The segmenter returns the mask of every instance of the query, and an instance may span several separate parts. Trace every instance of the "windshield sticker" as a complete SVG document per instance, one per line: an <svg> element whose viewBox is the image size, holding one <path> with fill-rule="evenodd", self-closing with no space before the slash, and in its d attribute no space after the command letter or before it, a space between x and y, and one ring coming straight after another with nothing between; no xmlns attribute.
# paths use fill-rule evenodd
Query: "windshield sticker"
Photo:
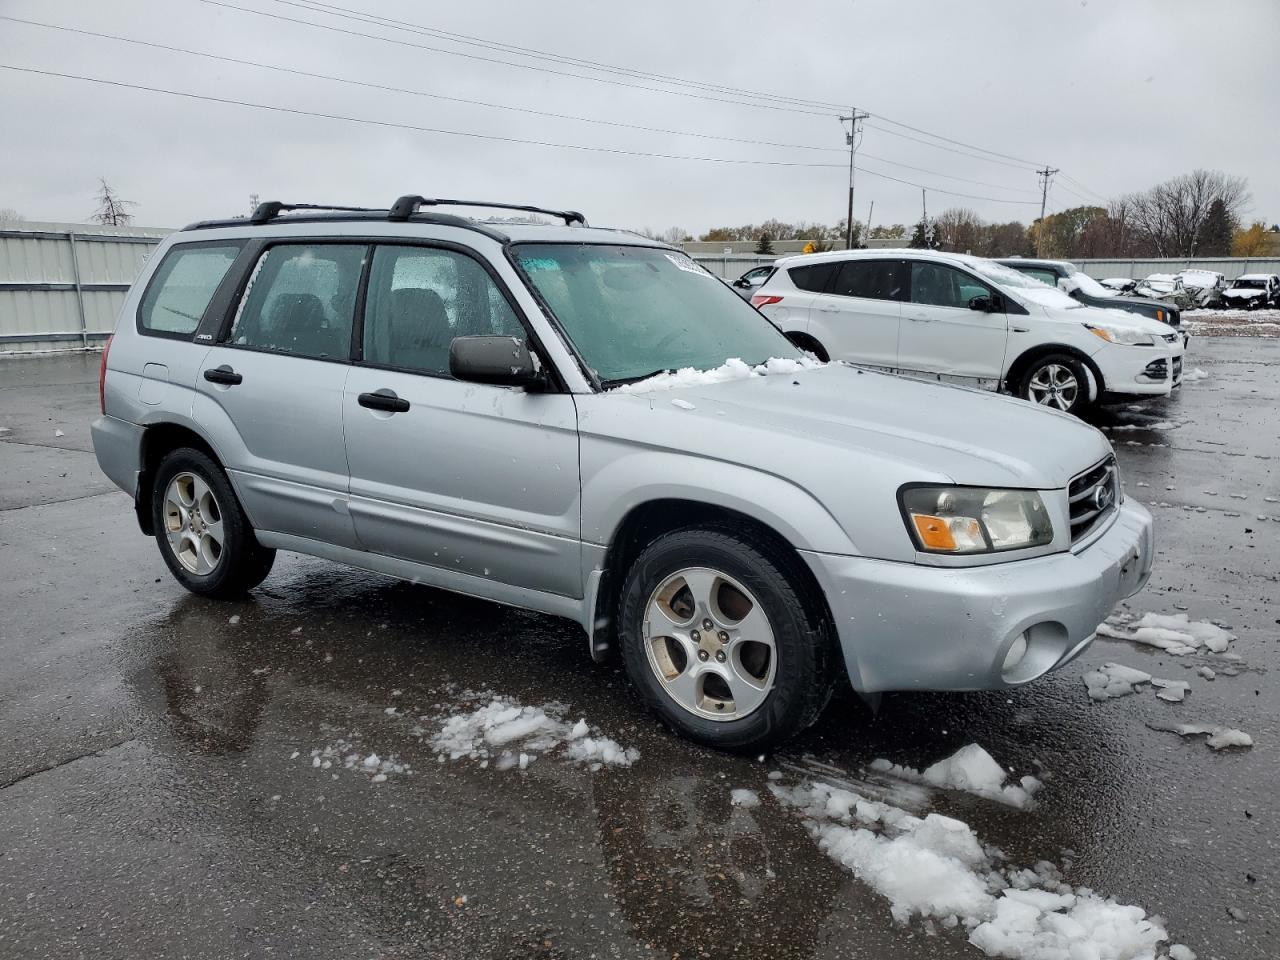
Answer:
<svg viewBox="0 0 1280 960"><path fill-rule="evenodd" d="M682 271L692 273L701 277L714 278L711 274L700 267L691 259L686 256L675 255L667 252L664 256L674 265Z"/></svg>

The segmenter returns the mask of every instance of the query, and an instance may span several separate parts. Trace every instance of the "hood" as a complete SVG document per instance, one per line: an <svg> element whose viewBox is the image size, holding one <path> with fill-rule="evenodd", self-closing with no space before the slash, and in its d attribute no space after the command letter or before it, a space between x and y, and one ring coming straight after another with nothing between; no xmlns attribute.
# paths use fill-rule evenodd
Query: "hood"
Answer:
<svg viewBox="0 0 1280 960"><path fill-rule="evenodd" d="M598 408L613 407L608 426L644 443L747 464L796 480L811 490L823 474L842 484L852 473L902 477L901 482L951 482L960 484L1058 489L1112 451L1104 434L1076 418L1022 401L978 390L866 371L839 363L798 372L626 394L603 394ZM588 419L582 426L589 433L601 427Z"/></svg>
<svg viewBox="0 0 1280 960"><path fill-rule="evenodd" d="M1072 314L1070 318L1080 322L1130 330L1155 335L1162 338L1171 332L1169 325L1148 316L1108 305L1108 306L1089 306ZM1151 301L1132 301L1145 306L1154 306Z"/></svg>
<svg viewBox="0 0 1280 960"><path fill-rule="evenodd" d="M1247 298L1266 297L1268 292L1264 289L1252 288L1230 288L1223 292L1223 297L1240 298Z"/></svg>

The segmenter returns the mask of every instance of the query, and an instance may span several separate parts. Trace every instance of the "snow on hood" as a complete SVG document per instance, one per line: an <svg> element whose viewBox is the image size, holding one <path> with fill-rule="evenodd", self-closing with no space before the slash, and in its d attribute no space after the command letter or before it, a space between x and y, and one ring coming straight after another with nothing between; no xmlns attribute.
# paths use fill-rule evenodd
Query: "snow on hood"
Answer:
<svg viewBox="0 0 1280 960"><path fill-rule="evenodd" d="M1251 288L1232 288L1223 292L1223 297L1234 298L1243 298L1250 299L1258 297L1265 297L1267 293L1265 289Z"/></svg>
<svg viewBox="0 0 1280 960"><path fill-rule="evenodd" d="M750 365L739 358L728 359L721 366L708 370L700 370L690 367L658 374L637 382L619 386L610 392L639 393L690 387L763 376L792 374L802 370L819 368L827 364L805 357L797 359L785 358L771 358L758 365Z"/></svg>
<svg viewBox="0 0 1280 960"><path fill-rule="evenodd" d="M1082 305L1061 290L1045 285L1043 290L1028 287L1005 291L1016 299L1026 300L1041 306L1053 309L1080 309Z"/></svg>

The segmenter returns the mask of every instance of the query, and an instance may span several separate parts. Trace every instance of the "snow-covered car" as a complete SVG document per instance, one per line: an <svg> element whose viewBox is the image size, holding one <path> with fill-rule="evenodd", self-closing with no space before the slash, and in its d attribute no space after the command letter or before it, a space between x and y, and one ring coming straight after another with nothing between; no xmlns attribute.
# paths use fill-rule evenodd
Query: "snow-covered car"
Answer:
<svg viewBox="0 0 1280 960"><path fill-rule="evenodd" d="M1180 326L1180 312L1176 306L1139 297L1127 297L1107 288L1083 272L1074 264L1068 261L1019 258L1008 258L995 261L1061 290L1074 299L1089 306L1118 310L1147 317L1176 328Z"/></svg>
<svg viewBox="0 0 1280 960"><path fill-rule="evenodd" d="M1079 415L1096 401L1168 395L1180 382L1185 344L1179 332L1150 318L1084 305L1062 291L991 260L966 255L914 249L835 251L778 259L774 272L751 301L798 345L822 359L840 360L912 376L1005 391L1036 403Z"/></svg>
<svg viewBox="0 0 1280 960"><path fill-rule="evenodd" d="M1188 268L1176 275L1176 280L1198 308L1217 308L1223 306L1222 295L1228 285L1225 275L1219 272L1195 268Z"/></svg>
<svg viewBox="0 0 1280 960"><path fill-rule="evenodd" d="M1137 285L1138 281L1133 278L1104 278L1098 281L1100 284L1110 290L1123 294L1132 292Z"/></svg>
<svg viewBox="0 0 1280 960"><path fill-rule="evenodd" d="M1252 309L1269 306L1280 306L1280 276L1261 274L1247 274L1235 279L1222 294L1225 304L1230 307Z"/></svg>

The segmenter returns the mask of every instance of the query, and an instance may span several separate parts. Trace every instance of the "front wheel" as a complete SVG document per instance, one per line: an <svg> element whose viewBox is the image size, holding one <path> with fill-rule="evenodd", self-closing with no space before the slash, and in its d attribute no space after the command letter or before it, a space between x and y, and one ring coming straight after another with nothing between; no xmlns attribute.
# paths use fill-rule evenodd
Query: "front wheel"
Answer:
<svg viewBox="0 0 1280 960"><path fill-rule="evenodd" d="M223 470L208 454L193 448L180 448L165 455L156 470L152 495L153 527L162 556L176 579L192 593L217 598L237 597L261 583L274 565L275 550L260 546Z"/></svg>
<svg viewBox="0 0 1280 960"><path fill-rule="evenodd" d="M623 584L619 615L625 664L631 680L647 704L676 732L709 746L737 750L758 750L778 744L812 725L832 694L831 637L824 616L817 611L795 560L766 539L741 530L715 526L672 532L648 545L633 564Z"/></svg>
<svg viewBox="0 0 1280 960"><path fill-rule="evenodd" d="M1089 375L1083 363L1074 357L1066 354L1052 354L1037 359L1031 363L1020 379L1017 391L1018 396L1037 404L1081 416L1089 406Z"/></svg>

